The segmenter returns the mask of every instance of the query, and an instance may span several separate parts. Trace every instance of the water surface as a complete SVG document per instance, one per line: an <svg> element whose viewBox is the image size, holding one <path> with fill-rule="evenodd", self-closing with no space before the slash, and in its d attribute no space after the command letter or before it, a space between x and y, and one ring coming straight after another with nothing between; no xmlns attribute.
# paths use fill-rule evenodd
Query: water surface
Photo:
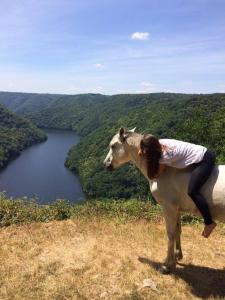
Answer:
<svg viewBox="0 0 225 300"><path fill-rule="evenodd" d="M6 191L8 196L17 197L27 196L29 198L34 196L38 198L38 203L44 204L49 203L57 199L62 198L67 199L71 202L77 202L84 199L84 194L78 177L69 171L64 165L65 159L69 149L75 144L79 143L79 136L71 131L49 129L45 131L48 137L47 141L33 146L23 151L21 155L10 163L0 174L0 191Z"/></svg>

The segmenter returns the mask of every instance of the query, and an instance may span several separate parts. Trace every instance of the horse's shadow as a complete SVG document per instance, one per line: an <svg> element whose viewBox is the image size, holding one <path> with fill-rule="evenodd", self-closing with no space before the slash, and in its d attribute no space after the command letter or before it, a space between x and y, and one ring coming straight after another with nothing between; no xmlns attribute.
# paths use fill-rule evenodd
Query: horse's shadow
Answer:
<svg viewBox="0 0 225 300"><path fill-rule="evenodd" d="M183 268L178 268L171 273L171 275L177 277L182 278L191 288L191 292L196 296L205 299L211 297L225 297L225 269L221 270L200 266L189 264L185 264L177 263ZM161 264L144 257L139 257L138 260L143 263L149 265L158 271L161 265Z"/></svg>

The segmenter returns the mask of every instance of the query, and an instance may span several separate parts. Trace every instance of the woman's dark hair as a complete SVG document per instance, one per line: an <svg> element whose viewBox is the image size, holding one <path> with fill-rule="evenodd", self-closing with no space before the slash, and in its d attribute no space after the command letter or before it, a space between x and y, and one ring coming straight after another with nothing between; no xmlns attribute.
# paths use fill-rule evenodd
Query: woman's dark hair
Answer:
<svg viewBox="0 0 225 300"><path fill-rule="evenodd" d="M161 157L162 153L162 149L158 139L154 135L148 134L144 134L143 138L141 140L140 144L140 148L143 153L144 150L146 161L147 159L147 173L149 178L152 179L157 175L159 167L159 161Z"/></svg>

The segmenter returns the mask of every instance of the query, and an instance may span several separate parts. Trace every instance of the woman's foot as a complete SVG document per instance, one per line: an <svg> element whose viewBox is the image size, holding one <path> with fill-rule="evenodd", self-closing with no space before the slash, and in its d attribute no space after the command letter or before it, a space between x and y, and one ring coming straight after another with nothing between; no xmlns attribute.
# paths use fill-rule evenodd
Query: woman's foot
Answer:
<svg viewBox="0 0 225 300"><path fill-rule="evenodd" d="M204 229L202 233L202 237L203 236L206 238L208 238L210 235L212 231L213 231L217 224L214 222L208 225L205 225Z"/></svg>

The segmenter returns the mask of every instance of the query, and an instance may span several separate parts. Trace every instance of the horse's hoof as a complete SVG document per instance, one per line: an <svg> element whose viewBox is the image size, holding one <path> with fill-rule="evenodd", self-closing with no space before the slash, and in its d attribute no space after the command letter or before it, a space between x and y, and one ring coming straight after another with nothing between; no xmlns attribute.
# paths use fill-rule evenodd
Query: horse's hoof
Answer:
<svg viewBox="0 0 225 300"><path fill-rule="evenodd" d="M182 252L178 251L176 251L175 254L176 261L177 259L178 261L183 259L183 255Z"/></svg>
<svg viewBox="0 0 225 300"><path fill-rule="evenodd" d="M171 270L168 266L164 265L162 265L159 270L161 274L168 275L166 274L170 274Z"/></svg>

